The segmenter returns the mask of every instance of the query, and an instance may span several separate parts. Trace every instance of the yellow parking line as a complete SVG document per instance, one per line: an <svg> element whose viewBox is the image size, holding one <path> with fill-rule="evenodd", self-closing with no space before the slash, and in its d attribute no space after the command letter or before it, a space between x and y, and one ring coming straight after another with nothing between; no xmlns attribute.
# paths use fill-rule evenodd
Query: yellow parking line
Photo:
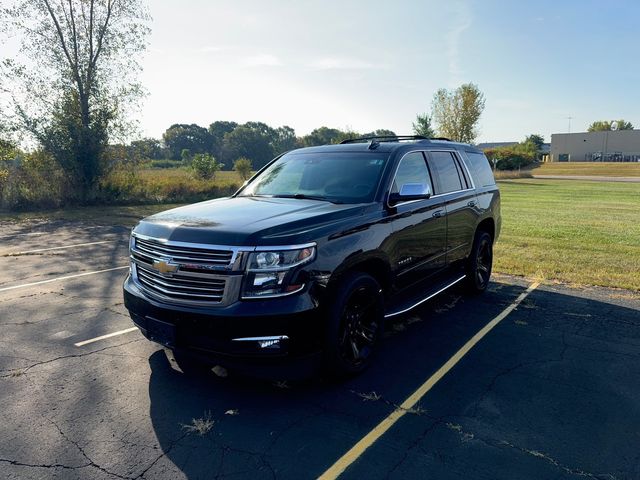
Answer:
<svg viewBox="0 0 640 480"><path fill-rule="evenodd" d="M539 282L535 282L517 297L515 301L506 308L479 331L441 367L397 408L356 444L318 478L322 480L336 479L388 430L412 408L416 406L420 399L443 377L489 332L514 310L529 294L539 286Z"/></svg>

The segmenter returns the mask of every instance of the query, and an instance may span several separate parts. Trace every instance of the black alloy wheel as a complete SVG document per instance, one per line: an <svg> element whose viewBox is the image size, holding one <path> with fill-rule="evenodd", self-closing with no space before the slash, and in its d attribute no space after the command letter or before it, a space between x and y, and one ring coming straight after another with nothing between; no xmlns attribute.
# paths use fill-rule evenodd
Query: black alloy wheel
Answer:
<svg viewBox="0 0 640 480"><path fill-rule="evenodd" d="M493 252L493 240L490 234L481 230L476 236L472 252L468 262L467 272L467 282L470 290L477 293L483 292L487 287L489 283L492 270Z"/></svg>
<svg viewBox="0 0 640 480"><path fill-rule="evenodd" d="M344 375L359 373L369 365L382 331L384 315L383 306L383 299L380 287L376 280L367 274L354 272L347 275L340 283L336 289L337 297L329 310L330 324L326 347L329 365L335 374Z"/></svg>

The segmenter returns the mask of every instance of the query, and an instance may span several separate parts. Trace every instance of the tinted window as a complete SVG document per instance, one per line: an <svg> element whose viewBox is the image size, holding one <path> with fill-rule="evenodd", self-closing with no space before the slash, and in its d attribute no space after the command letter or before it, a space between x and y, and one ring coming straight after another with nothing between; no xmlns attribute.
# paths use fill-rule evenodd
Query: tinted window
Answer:
<svg viewBox="0 0 640 480"><path fill-rule="evenodd" d="M342 203L364 203L373 201L384 165L387 159L387 153L291 153L285 155L272 164L257 177L241 192L239 196L261 196L288 197L297 195L314 197Z"/></svg>
<svg viewBox="0 0 640 480"><path fill-rule="evenodd" d="M404 156L399 164L393 184L392 183L391 193L398 193L402 185L409 183L427 185L433 191L428 169L423 154L420 152L413 152Z"/></svg>
<svg viewBox="0 0 640 480"><path fill-rule="evenodd" d="M477 187L494 185L495 181L489 161L483 153L466 152L467 156L469 160L468 164Z"/></svg>
<svg viewBox="0 0 640 480"><path fill-rule="evenodd" d="M462 184L454 158L450 152L429 152L429 166L434 177L436 185L436 193L440 194L445 193L462 190Z"/></svg>

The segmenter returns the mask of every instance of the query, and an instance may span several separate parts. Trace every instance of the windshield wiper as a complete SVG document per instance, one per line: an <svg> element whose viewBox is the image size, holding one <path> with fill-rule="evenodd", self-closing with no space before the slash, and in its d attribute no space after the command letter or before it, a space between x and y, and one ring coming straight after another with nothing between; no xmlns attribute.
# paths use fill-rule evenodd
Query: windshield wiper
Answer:
<svg viewBox="0 0 640 480"><path fill-rule="evenodd" d="M326 197L320 196L309 195L298 193L296 194L281 194L271 196L274 198L285 198L306 199L324 201L330 202L335 204L339 204L344 203L337 200L333 200Z"/></svg>

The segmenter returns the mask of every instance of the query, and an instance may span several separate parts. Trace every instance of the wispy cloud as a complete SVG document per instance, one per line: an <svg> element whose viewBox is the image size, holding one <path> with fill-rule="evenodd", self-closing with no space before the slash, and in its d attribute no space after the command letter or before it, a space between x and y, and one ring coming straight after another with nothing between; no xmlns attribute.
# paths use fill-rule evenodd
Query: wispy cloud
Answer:
<svg viewBox="0 0 640 480"><path fill-rule="evenodd" d="M242 66L251 68L254 67L275 67L283 65L282 61L274 55L268 54L260 54L246 57L241 59L240 62Z"/></svg>
<svg viewBox="0 0 640 480"><path fill-rule="evenodd" d="M360 70L384 68L384 65L371 63L364 60L354 58L342 57L322 57L308 63L309 68L324 70Z"/></svg>
<svg viewBox="0 0 640 480"><path fill-rule="evenodd" d="M463 1L459 1L452 4L454 12L451 18L455 19L453 24L445 36L450 80L452 86L457 86L461 81L464 71L460 64L460 47L462 35L472 25L472 14L469 5Z"/></svg>

